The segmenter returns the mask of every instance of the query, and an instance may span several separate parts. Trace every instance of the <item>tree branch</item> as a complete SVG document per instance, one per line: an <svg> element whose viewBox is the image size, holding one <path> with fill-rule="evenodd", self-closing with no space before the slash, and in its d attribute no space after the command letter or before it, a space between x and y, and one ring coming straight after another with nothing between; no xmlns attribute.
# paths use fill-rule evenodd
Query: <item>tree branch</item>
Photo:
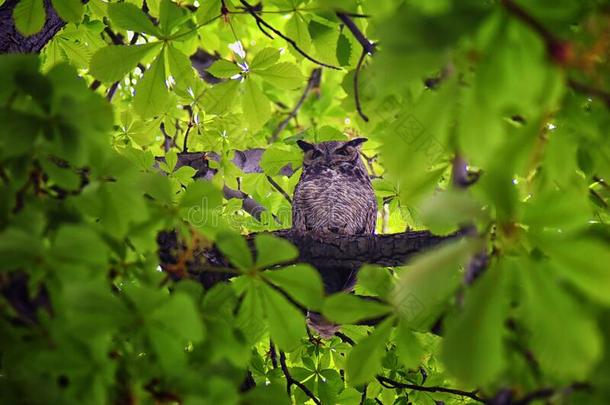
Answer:
<svg viewBox="0 0 610 405"><path fill-rule="evenodd" d="M373 42L369 41L366 37L356 25L350 17L353 16L348 14L344 12L337 12L336 15L345 25L360 44L365 52L372 54L376 51L376 46Z"/></svg>
<svg viewBox="0 0 610 405"><path fill-rule="evenodd" d="M285 40L291 44L297 52L298 52L308 60L321 66L337 70L340 70L340 68L332 65L321 62L311 56L301 49L295 41L273 27L258 15L256 10L249 3L244 0L240 0L244 6L246 10L257 22L259 24L267 28L277 35ZM263 32L268 35L264 30Z"/></svg>
<svg viewBox="0 0 610 405"><path fill-rule="evenodd" d="M399 388L415 390L416 391L420 391L438 393L447 393L464 397L466 397L482 403L486 402L482 398L476 395L477 391L466 391L438 386L432 386L430 387L413 384L403 383L381 376L376 377L380 384L386 388L395 389Z"/></svg>
<svg viewBox="0 0 610 405"><path fill-rule="evenodd" d="M286 364L286 359L284 351L280 351L280 363L282 371L287 381L287 392L289 397L291 397L291 386L295 385L301 389L306 395L318 405L322 404L320 400L302 383L292 377L290 373Z"/></svg>
<svg viewBox="0 0 610 405"><path fill-rule="evenodd" d="M355 24L347 13L341 12L337 12L336 15L345 25L360 44L362 47L362 52L359 58L355 72L353 81L354 87L354 95L356 107L359 114L364 121L368 123L369 119L368 116L364 114L360 101L359 90L359 78L362 66L365 58L368 54L372 55L376 49L376 45L367 39L365 36Z"/></svg>
<svg viewBox="0 0 610 405"><path fill-rule="evenodd" d="M274 131L270 138L270 142L274 142L278 139L279 135L285 128L288 124L297 114L306 99L308 95L312 90L320 85L321 76L321 72L322 72L320 68L315 68L312 72L308 80L307 84L303 93L297 103L293 109L285 119L281 121L277 128Z"/></svg>

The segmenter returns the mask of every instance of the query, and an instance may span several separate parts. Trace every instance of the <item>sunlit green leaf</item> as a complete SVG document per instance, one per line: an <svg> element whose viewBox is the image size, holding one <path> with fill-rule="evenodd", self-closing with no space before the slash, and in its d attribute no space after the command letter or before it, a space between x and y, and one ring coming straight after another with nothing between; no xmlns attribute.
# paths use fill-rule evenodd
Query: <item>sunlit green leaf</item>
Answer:
<svg viewBox="0 0 610 405"><path fill-rule="evenodd" d="M154 42L148 44L129 46L118 46L114 45L108 46L99 50L92 56L90 64L90 71L92 75L105 82L118 81L129 72L134 69L139 62L150 53L157 49L162 45Z"/></svg>

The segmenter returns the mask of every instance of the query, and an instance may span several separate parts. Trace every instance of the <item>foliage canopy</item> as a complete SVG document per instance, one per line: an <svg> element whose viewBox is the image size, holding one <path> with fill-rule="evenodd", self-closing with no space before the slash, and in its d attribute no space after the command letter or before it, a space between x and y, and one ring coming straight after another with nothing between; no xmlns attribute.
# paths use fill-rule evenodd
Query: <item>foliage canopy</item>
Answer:
<svg viewBox="0 0 610 405"><path fill-rule="evenodd" d="M610 113L609 26L606 1L512 1L270 0L255 5L242 0L129 0L123 2L52 0L52 6L66 23L38 55L0 55L0 332L0 400L4 403L242 403L404 404L519 403L541 400L602 404L610 402L610 185ZM293 264L299 252L291 243L264 233L254 237L255 256L242 234L290 227L290 196L298 180L301 153L295 142L347 139L356 135L369 138L363 149L380 207L377 233L401 232L410 227L447 235L466 225L477 235L444 244L395 269L368 265L359 270L356 294L326 294L319 273L307 264ZM180 265L159 267L157 233L176 229L188 246L216 247L229 259L231 268L210 267L208 271L237 271L238 277L206 289L180 272ZM42 30L49 10L44 0L20 0L13 11L14 25L25 36ZM324 341L308 336L302 307L317 311L343 325L340 335ZM193 179L198 170L179 161L187 152L201 152L214 175L206 181ZM263 147L259 170L246 170L235 162L237 154ZM246 196L261 204L255 217L246 207ZM225 189L240 190L235 199L222 193ZM372 326L357 325L369 319L382 319Z"/></svg>

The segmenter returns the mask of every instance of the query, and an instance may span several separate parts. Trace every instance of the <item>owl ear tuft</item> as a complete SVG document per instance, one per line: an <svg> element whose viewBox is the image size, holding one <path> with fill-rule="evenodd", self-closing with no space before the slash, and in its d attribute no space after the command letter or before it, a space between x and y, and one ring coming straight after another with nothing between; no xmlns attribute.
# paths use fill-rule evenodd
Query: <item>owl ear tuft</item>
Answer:
<svg viewBox="0 0 610 405"><path fill-rule="evenodd" d="M359 147L360 145L368 140L367 138L356 138L354 139L349 141L345 144L354 147Z"/></svg>
<svg viewBox="0 0 610 405"><path fill-rule="evenodd" d="M305 152L315 149L314 145L305 141L301 140L297 140L297 143L300 148Z"/></svg>

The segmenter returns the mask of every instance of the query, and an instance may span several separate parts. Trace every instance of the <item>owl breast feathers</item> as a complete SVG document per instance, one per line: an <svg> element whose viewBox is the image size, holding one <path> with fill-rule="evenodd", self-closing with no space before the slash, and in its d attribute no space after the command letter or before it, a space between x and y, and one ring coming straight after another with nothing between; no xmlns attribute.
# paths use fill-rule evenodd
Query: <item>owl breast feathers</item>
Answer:
<svg viewBox="0 0 610 405"><path fill-rule="evenodd" d="M300 179L295 189L292 210L292 228L297 230L350 235L374 233L377 213L377 204L368 174L359 155L359 145L367 139L359 138L344 142L335 141L312 144L302 141L297 142L304 152L303 169Z"/></svg>

